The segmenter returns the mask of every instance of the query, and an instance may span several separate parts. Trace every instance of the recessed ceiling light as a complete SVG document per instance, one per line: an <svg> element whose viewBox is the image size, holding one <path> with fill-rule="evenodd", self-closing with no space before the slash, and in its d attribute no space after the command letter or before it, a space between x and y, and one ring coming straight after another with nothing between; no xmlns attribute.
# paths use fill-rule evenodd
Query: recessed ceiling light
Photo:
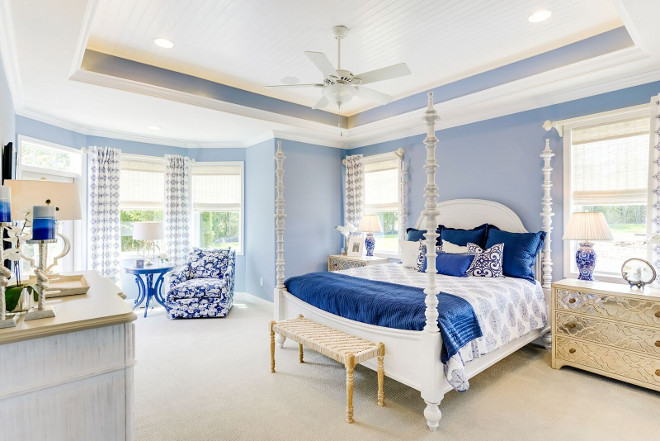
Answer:
<svg viewBox="0 0 660 441"><path fill-rule="evenodd" d="M160 38L156 38L153 40L155 45L160 46L158 47L169 49L174 47L174 43L171 41L165 38L159 37Z"/></svg>
<svg viewBox="0 0 660 441"><path fill-rule="evenodd" d="M151 125L147 127L149 130L156 131L161 130L161 127L155 125Z"/></svg>
<svg viewBox="0 0 660 441"><path fill-rule="evenodd" d="M538 23L547 20L552 14L553 13L549 10L539 10L534 13L528 17L528 21L534 23Z"/></svg>

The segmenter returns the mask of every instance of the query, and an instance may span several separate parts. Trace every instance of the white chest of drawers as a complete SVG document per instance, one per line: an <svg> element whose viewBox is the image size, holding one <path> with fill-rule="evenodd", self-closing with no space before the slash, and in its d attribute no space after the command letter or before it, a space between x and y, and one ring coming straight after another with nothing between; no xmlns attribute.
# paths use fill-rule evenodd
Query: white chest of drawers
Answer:
<svg viewBox="0 0 660 441"><path fill-rule="evenodd" d="M601 282L586 282L575 279L565 279L552 284L552 367L558 369L564 366L571 366L655 390L660 391L660 290L647 287L642 291L630 288L626 285Z"/></svg>

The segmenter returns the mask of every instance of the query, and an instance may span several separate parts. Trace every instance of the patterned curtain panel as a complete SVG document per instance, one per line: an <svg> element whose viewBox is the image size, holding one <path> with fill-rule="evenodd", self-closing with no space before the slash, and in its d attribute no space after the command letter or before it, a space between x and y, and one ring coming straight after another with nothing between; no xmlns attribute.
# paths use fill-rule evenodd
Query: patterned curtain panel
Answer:
<svg viewBox="0 0 660 441"><path fill-rule="evenodd" d="M191 163L189 158L176 155L165 155L165 207L164 214L165 238L167 253L171 263L178 265L184 264L191 249L190 240L191 215L191 188L192 184Z"/></svg>
<svg viewBox="0 0 660 441"><path fill-rule="evenodd" d="M364 205L364 166L362 160L363 155L354 155L345 157L346 169L345 194L345 222L350 223L357 227L359 224L362 216Z"/></svg>
<svg viewBox="0 0 660 441"><path fill-rule="evenodd" d="M651 178L650 183L648 207L648 217L651 221L651 234L655 236L653 239L657 239L656 235L660 234L660 95L651 98L651 132L650 140L651 144L649 165ZM656 271L660 274L660 243L652 243L658 240L651 240L648 245L652 247L651 258ZM658 279L654 285L658 286Z"/></svg>
<svg viewBox="0 0 660 441"><path fill-rule="evenodd" d="M119 182L120 172L120 150L114 148L90 147L87 154L88 192L88 232L89 264L90 268L96 270L103 276L115 281L119 281L121 241L119 204L120 190Z"/></svg>

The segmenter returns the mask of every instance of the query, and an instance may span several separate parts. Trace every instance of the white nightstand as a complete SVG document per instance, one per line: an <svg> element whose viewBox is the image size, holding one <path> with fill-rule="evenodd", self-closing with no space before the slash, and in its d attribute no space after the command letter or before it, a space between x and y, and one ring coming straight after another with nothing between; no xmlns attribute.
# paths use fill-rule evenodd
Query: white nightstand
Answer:
<svg viewBox="0 0 660 441"><path fill-rule="evenodd" d="M330 255L328 258L328 271L336 271L346 269L371 265L388 263L388 258L372 256L360 256L356 257L348 256L345 254L341 254L337 255Z"/></svg>
<svg viewBox="0 0 660 441"><path fill-rule="evenodd" d="M552 284L552 367L556 369L568 365L655 390L660 391L660 290L647 287L642 291L630 288L626 285L603 282L587 282L574 279L565 279Z"/></svg>

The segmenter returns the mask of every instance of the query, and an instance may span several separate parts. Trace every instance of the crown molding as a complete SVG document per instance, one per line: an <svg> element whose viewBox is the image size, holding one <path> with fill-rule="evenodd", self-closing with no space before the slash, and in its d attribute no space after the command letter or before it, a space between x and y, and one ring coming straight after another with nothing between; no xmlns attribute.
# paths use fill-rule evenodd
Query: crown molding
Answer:
<svg viewBox="0 0 660 441"><path fill-rule="evenodd" d="M479 92L434 104L441 118L436 125L437 130L445 129L579 99L660 80L660 68L645 54L640 50L632 48L601 56L599 60L581 62L570 66L559 68ZM351 149L421 134L425 132L421 123L423 107L415 111L349 129L345 149ZM621 71L616 79L593 79L600 73L609 68L617 68ZM562 82L576 83L569 87L555 87Z"/></svg>
<svg viewBox="0 0 660 441"><path fill-rule="evenodd" d="M24 103L24 94L20 74L17 53L16 54L15 31L11 11L10 0L0 0L0 62L2 64L14 105L16 111L23 107Z"/></svg>
<svg viewBox="0 0 660 441"><path fill-rule="evenodd" d="M187 149L194 148L241 148L246 147L245 143L241 140L233 141L213 141L197 142L186 140L137 134L128 132L91 128L73 123L70 121L49 115L29 108L24 108L16 112L17 115L32 119L40 122L52 125L87 136L96 136L155 145L175 147Z"/></svg>
<svg viewBox="0 0 660 441"><path fill-rule="evenodd" d="M85 9L85 13L81 24L81 28L76 45L69 76L73 77L78 70L80 70L91 30L91 28L98 4L98 0L87 0L87 4Z"/></svg>

